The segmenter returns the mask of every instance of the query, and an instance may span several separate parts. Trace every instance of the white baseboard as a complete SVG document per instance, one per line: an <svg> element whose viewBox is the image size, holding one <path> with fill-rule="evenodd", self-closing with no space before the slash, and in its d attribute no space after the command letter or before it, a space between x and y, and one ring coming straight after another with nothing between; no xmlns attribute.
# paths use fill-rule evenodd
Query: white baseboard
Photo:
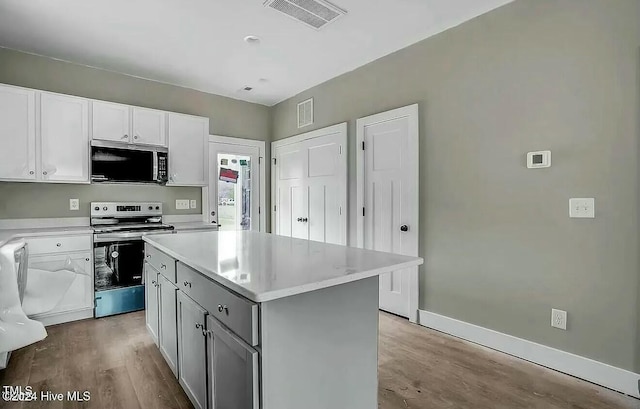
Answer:
<svg viewBox="0 0 640 409"><path fill-rule="evenodd" d="M94 318L94 310L91 306L90 308L83 309L74 311L40 315L32 316L30 318L37 321L41 322L45 327L48 326L90 318Z"/></svg>
<svg viewBox="0 0 640 409"><path fill-rule="evenodd" d="M82 227L89 226L90 222L90 217L70 217L68 218L43 218L21 219L0 219L0 229L21 229L44 228L73 227Z"/></svg>
<svg viewBox="0 0 640 409"><path fill-rule="evenodd" d="M419 314L419 324L484 346L559 371L640 399L638 387L640 378L639 374L567 352L468 323L420 309Z"/></svg>

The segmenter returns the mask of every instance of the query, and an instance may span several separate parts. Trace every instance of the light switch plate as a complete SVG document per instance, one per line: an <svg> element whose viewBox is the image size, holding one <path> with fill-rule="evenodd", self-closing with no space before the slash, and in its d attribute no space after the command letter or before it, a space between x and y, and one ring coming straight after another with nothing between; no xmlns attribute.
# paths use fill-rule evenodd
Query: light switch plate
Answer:
<svg viewBox="0 0 640 409"><path fill-rule="evenodd" d="M195 200L190 200L190 208L192 209L196 209L197 207L197 201Z"/></svg>
<svg viewBox="0 0 640 409"><path fill-rule="evenodd" d="M178 210L182 210L189 209L190 204L188 199L185 200L177 199L175 203L177 211Z"/></svg>
<svg viewBox="0 0 640 409"><path fill-rule="evenodd" d="M569 201L569 214L570 218L595 218L595 198L571 198Z"/></svg>
<svg viewBox="0 0 640 409"><path fill-rule="evenodd" d="M79 210L79 199L69 199L69 209L73 211L75 211Z"/></svg>

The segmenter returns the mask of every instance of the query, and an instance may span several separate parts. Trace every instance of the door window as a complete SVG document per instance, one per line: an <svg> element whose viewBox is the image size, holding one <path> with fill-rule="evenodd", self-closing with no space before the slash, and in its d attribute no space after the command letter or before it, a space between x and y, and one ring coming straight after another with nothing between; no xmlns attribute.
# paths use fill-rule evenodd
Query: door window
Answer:
<svg viewBox="0 0 640 409"><path fill-rule="evenodd" d="M223 231L236 230L251 230L252 216L251 210L253 197L252 193L251 172L251 156L228 154L217 154L218 178L217 200L218 202L218 218L219 230Z"/></svg>

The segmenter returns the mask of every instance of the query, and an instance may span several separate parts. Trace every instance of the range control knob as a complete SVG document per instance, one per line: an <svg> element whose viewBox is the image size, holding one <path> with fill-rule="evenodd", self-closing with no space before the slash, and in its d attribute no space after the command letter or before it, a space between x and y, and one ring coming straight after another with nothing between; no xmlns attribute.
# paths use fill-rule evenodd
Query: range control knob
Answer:
<svg viewBox="0 0 640 409"><path fill-rule="evenodd" d="M107 211L108 209L107 205L106 207L105 205L103 208L104 211Z"/></svg>
<svg viewBox="0 0 640 409"><path fill-rule="evenodd" d="M100 208L97 206L95 207L94 208L95 211L99 211Z"/></svg>

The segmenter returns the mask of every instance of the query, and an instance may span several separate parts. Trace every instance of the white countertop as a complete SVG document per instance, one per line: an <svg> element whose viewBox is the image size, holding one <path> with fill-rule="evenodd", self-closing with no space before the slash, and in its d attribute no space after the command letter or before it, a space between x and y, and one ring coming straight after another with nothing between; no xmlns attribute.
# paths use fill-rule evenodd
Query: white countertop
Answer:
<svg viewBox="0 0 640 409"><path fill-rule="evenodd" d="M36 228L14 229L0 229L0 247L12 240L18 238L40 236L58 236L63 235L86 234L92 234L92 229L88 226L72 226L66 227L62 226L62 227Z"/></svg>
<svg viewBox="0 0 640 409"><path fill-rule="evenodd" d="M226 287L255 302L263 302L321 289L375 276L395 270L421 265L423 258L405 256L291 238L264 233L241 231L212 232L186 232L174 235L159 235L142 237L146 242Z"/></svg>
<svg viewBox="0 0 640 409"><path fill-rule="evenodd" d="M217 225L208 223L201 221L197 221L195 222L183 222L167 223L174 226L175 230L179 232L183 231L196 230L216 230L218 229Z"/></svg>

